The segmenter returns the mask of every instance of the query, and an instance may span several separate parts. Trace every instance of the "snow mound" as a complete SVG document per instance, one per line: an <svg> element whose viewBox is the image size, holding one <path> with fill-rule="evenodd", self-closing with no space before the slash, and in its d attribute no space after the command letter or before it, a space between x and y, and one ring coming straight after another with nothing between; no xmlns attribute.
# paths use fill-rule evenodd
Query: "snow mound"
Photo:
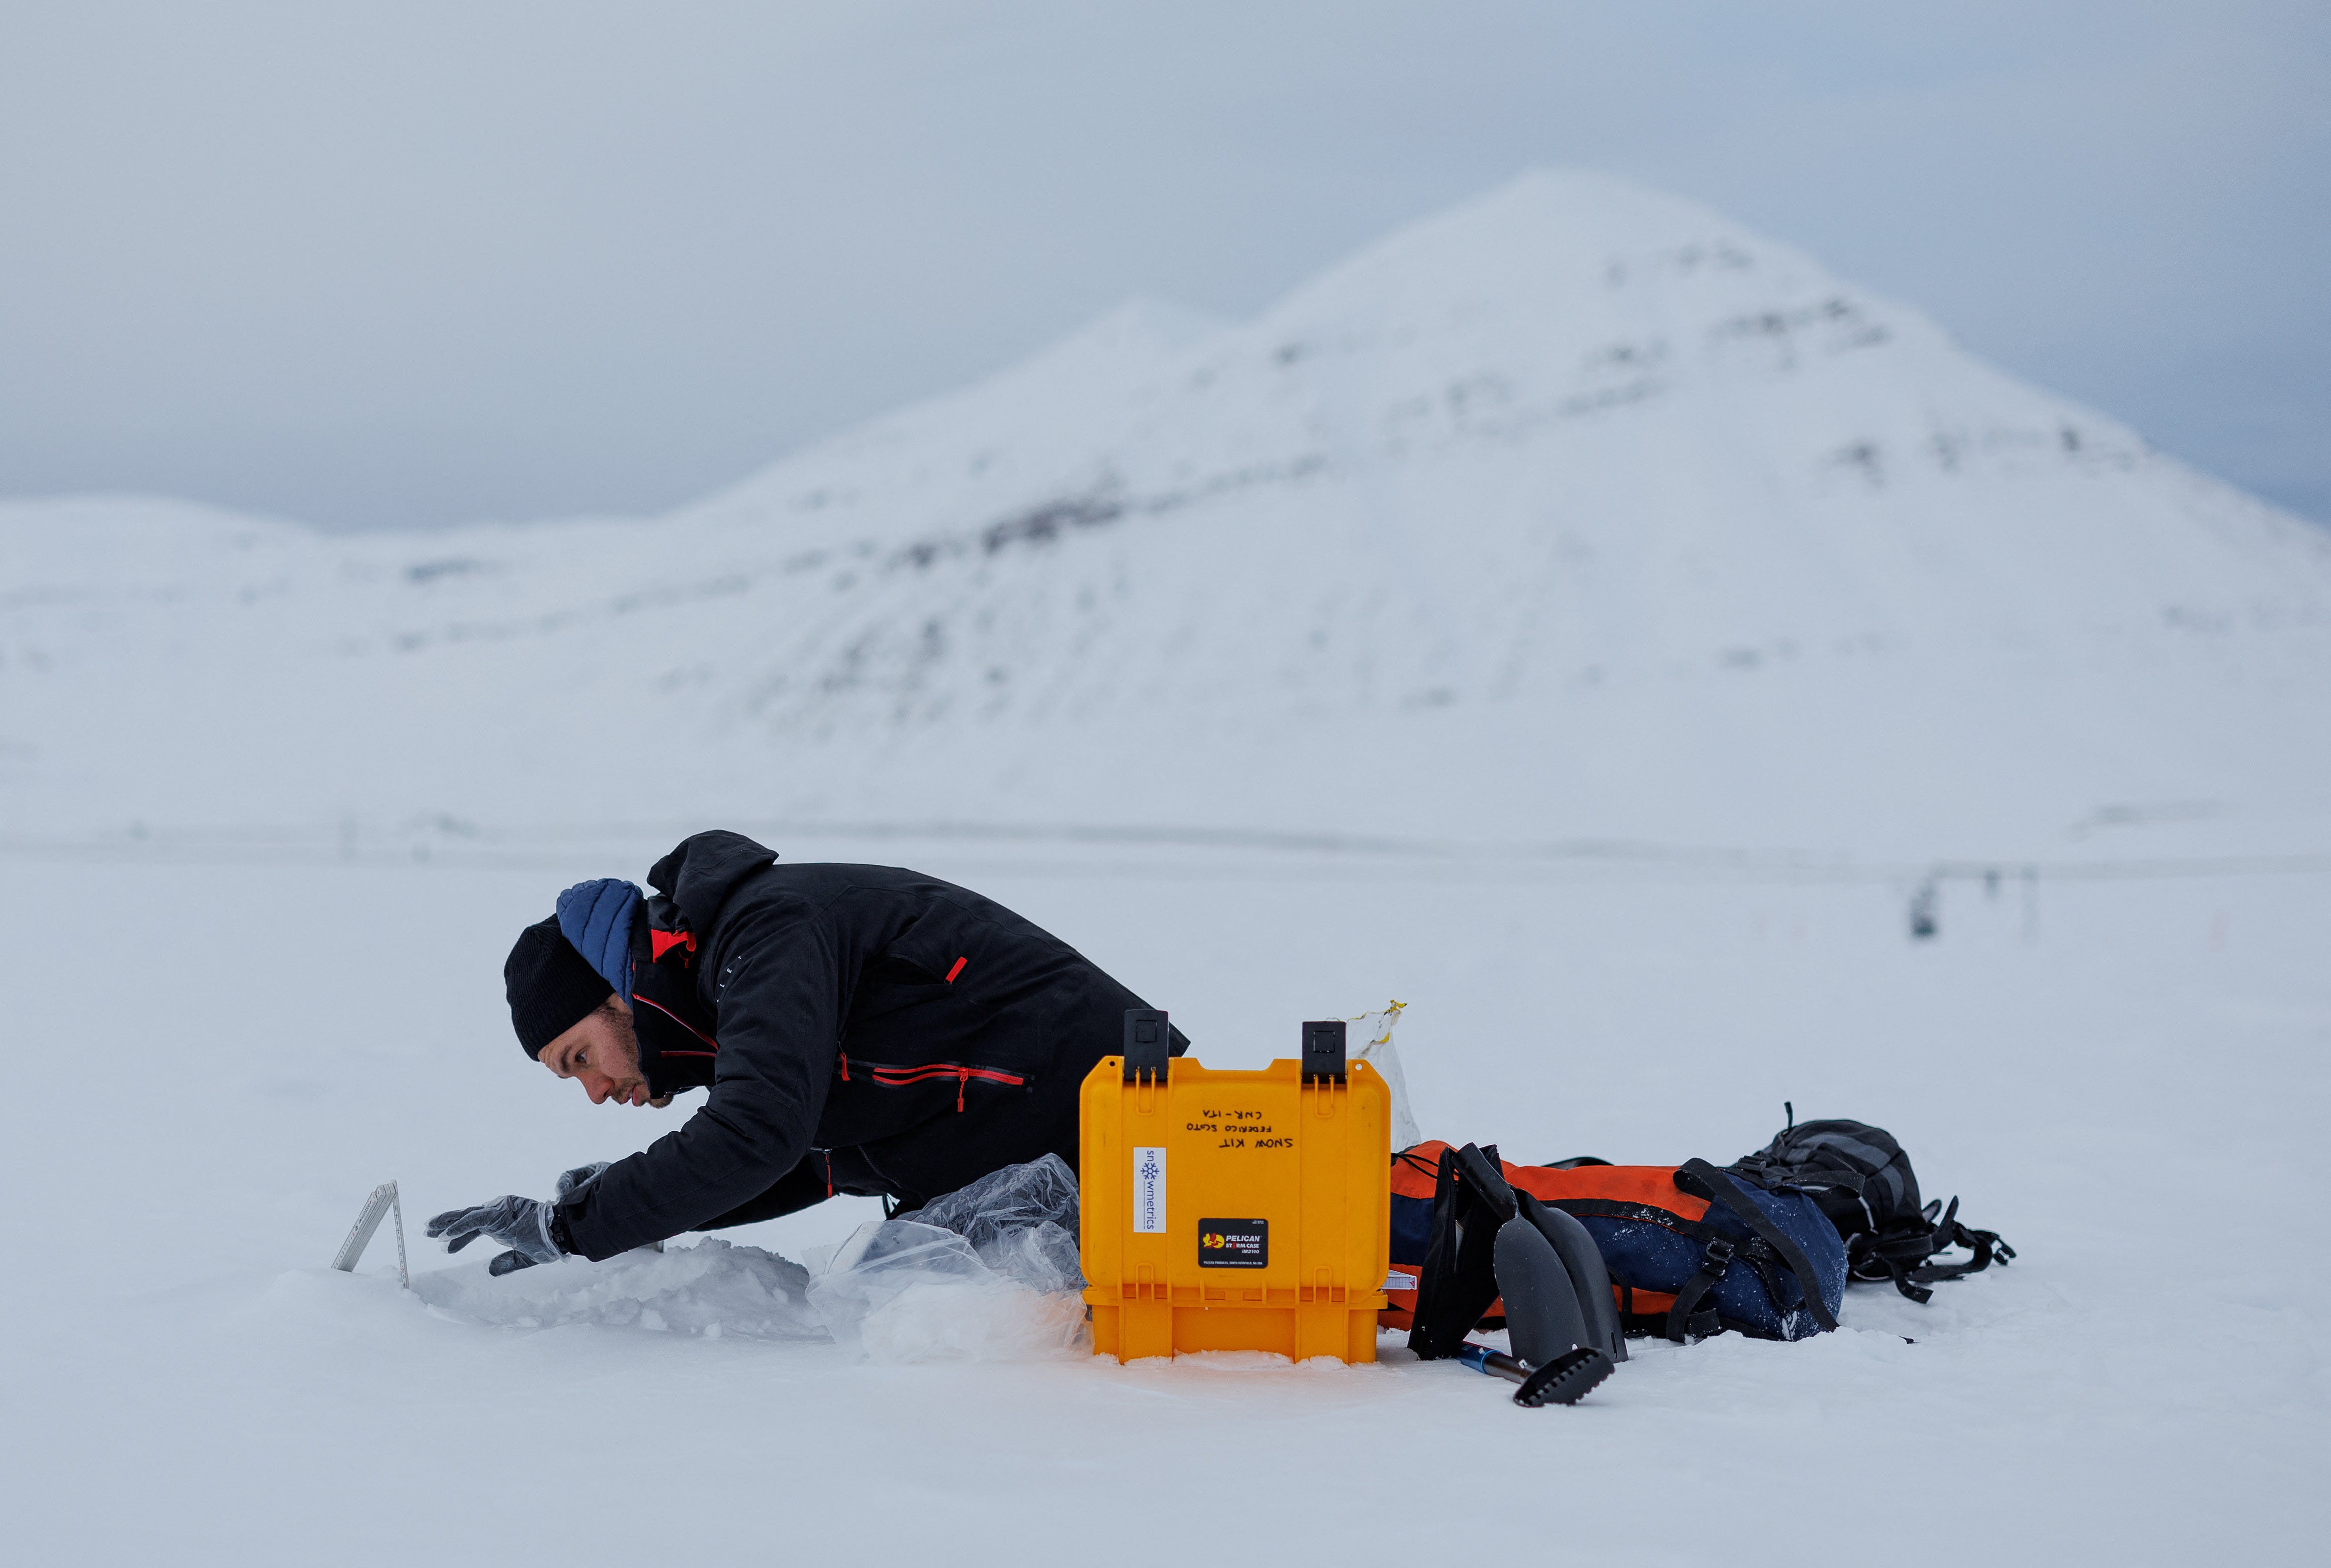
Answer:
<svg viewBox="0 0 2331 1568"><path fill-rule="evenodd" d="M823 1266L808 1288L808 1299L839 1345L870 1361L896 1364L948 1360L1009 1361L1080 1353L1087 1340L1077 1241L1078 1193L1075 1175L1056 1155L1041 1160L996 1171L909 1215L861 1226Z"/></svg>
<svg viewBox="0 0 2331 1568"><path fill-rule="evenodd" d="M709 1239L692 1247L659 1252L642 1250L596 1264L576 1257L494 1278L483 1263L414 1276L413 1289L429 1305L449 1314L484 1325L528 1329L583 1324L702 1335L779 1340L823 1338L826 1330L806 1301L807 1270L800 1265L760 1249Z"/></svg>
<svg viewBox="0 0 2331 1568"><path fill-rule="evenodd" d="M866 1224L842 1246L831 1267L810 1280L807 1299L837 1343L865 1360L892 1364L947 1360L1010 1361L1073 1352L1084 1342L1085 1315L1072 1267L1064 1279L1033 1230L1021 1230L978 1250L965 1237L937 1227L902 1219Z"/></svg>
<svg viewBox="0 0 2331 1568"><path fill-rule="evenodd" d="M860 1343L869 1362L895 1364L947 1361L1020 1361L1088 1354L1086 1309L1074 1294L1039 1291L998 1276L983 1279L918 1279L868 1314L859 1324Z"/></svg>

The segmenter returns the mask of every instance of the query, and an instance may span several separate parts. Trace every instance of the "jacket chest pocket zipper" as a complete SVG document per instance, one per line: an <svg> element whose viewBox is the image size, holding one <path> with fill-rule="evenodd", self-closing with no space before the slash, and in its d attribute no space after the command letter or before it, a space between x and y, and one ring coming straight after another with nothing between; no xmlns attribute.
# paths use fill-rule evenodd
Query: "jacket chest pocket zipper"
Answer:
<svg viewBox="0 0 2331 1568"><path fill-rule="evenodd" d="M966 1109L966 1095L969 1082L975 1080L1010 1087L1025 1087L1026 1077L996 1069L954 1063L934 1063L910 1067L861 1061L856 1065L869 1081L882 1087L903 1087L951 1078L957 1081L956 1112ZM839 1055L840 1076L843 1082L852 1082L852 1064L846 1053Z"/></svg>

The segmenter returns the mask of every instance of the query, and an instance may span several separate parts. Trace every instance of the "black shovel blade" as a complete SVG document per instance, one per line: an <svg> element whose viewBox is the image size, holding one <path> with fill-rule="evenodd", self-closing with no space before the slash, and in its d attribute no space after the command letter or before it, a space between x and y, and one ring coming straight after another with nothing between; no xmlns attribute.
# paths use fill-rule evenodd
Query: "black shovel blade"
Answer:
<svg viewBox="0 0 2331 1568"><path fill-rule="evenodd" d="M1576 1218L1527 1193L1518 1193L1520 1213L1545 1235L1567 1269L1580 1304L1586 1337L1579 1343L1601 1350L1616 1364L1629 1359L1606 1268L1593 1236Z"/></svg>
<svg viewBox="0 0 2331 1568"><path fill-rule="evenodd" d="M1573 1277L1551 1242L1527 1219L1518 1215L1499 1227L1495 1238L1494 1266L1497 1286L1503 1301L1508 1334L1514 1355L1534 1368L1543 1368L1574 1347L1591 1344Z"/></svg>
<svg viewBox="0 0 2331 1568"><path fill-rule="evenodd" d="M1588 1346L1570 1350L1531 1373L1515 1392L1512 1402L1526 1408L1538 1408L1546 1404L1573 1405L1613 1373L1615 1364L1602 1352Z"/></svg>

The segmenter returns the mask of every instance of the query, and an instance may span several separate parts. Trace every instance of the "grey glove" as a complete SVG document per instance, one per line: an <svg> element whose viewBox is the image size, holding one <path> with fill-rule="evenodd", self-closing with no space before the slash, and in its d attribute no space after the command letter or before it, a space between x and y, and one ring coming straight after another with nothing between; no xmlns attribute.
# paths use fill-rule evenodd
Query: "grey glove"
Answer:
<svg viewBox="0 0 2331 1568"><path fill-rule="evenodd" d="M442 1212L429 1221L425 1232L428 1238L444 1240L449 1252L457 1253L480 1235L512 1249L490 1265L490 1272L498 1276L517 1269L554 1260L565 1253L552 1235L553 1202L507 1194L489 1203Z"/></svg>
<svg viewBox="0 0 2331 1568"><path fill-rule="evenodd" d="M610 1165L611 1162L601 1161L564 1171L558 1177L555 1185L554 1202L563 1202L579 1193L597 1179Z"/></svg>

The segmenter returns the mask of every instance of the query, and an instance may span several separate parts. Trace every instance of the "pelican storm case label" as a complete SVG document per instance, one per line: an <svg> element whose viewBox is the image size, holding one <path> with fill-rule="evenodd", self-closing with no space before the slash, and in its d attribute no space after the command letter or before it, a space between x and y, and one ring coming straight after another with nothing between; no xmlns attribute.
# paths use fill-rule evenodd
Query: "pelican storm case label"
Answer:
<svg viewBox="0 0 2331 1568"><path fill-rule="evenodd" d="M1200 1267L1262 1269L1269 1265L1269 1221L1264 1219L1202 1218L1199 1221L1199 1263Z"/></svg>

